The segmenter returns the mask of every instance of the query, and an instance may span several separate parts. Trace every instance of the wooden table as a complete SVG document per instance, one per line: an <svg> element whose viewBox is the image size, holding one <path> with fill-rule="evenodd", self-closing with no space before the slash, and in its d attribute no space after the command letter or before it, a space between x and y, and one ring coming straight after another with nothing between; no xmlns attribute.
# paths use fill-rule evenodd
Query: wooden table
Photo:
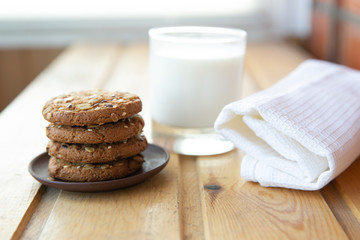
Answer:
<svg viewBox="0 0 360 240"><path fill-rule="evenodd" d="M239 175L239 169L242 153L236 150L223 155L200 157L184 156L171 153L170 162L161 173L145 182L122 190L99 193L83 193L69 192L43 186L33 179L27 171L29 161L44 150L48 140L45 136L46 121L42 118L41 111L42 106L47 99L62 93L75 90L98 88L129 91L139 94L143 101L143 115L146 121L145 134L150 138L151 129L149 97L148 64L148 47L144 45L93 45L79 44L69 48L27 87L0 115L0 146L2 155L0 172L0 239L195 239L360 239L360 161L357 161L342 174L320 191L300 191L277 188L264 188L255 183L244 181ZM245 65L244 96L268 87L293 70L301 62L309 57L302 50L288 43L249 44ZM220 189L209 189L207 185L218 185Z"/></svg>

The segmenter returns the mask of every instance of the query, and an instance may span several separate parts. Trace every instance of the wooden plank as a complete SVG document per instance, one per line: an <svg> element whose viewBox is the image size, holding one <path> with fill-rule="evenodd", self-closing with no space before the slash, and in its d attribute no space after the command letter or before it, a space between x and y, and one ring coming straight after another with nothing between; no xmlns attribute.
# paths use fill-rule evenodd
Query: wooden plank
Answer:
<svg viewBox="0 0 360 240"><path fill-rule="evenodd" d="M55 239L138 239L180 239L180 235L178 203L178 160L177 155L171 155L171 159L167 167L157 175L150 179L138 185L124 189L116 191L100 193L76 193L63 191L59 197L43 230L39 239L44 239L48 240Z"/></svg>
<svg viewBox="0 0 360 240"><path fill-rule="evenodd" d="M349 238L350 239L358 239L360 235L360 225L358 221L351 210L337 190L334 186L333 181L326 186L322 189L320 191L324 198L327 203L334 214L334 215L342 227Z"/></svg>
<svg viewBox="0 0 360 240"><path fill-rule="evenodd" d="M17 236L24 231L25 222L31 219L25 214L33 212L27 212L33 201L37 201L36 197L39 189L40 184L29 175L27 168L29 161L37 155L45 151L47 140L45 134L45 127L47 123L42 117L41 110L44 103L52 97L65 92L87 88L91 88L106 72L113 58L113 54L114 46L81 45L72 47L58 58L55 62L32 83L14 100L12 104L1 113L0 118L0 130L2 138L0 138L0 145L2 156L2 167L0 170L0 184L2 188L0 199L0 239L9 239L15 232Z"/></svg>
<svg viewBox="0 0 360 240"><path fill-rule="evenodd" d="M180 162L179 166L180 174L180 187L179 192L180 208L181 230L182 235L182 239L196 239L198 240L205 239L204 232L204 226L202 213L201 198L198 172L196 158L195 156L184 156L180 155Z"/></svg>
<svg viewBox="0 0 360 240"><path fill-rule="evenodd" d="M257 83L251 79L251 78L248 71L247 70L247 66L245 66L245 71L243 79L242 87L241 92L241 97L243 98L247 97L252 94L260 90L261 90Z"/></svg>
<svg viewBox="0 0 360 240"><path fill-rule="evenodd" d="M276 42L272 43L267 43L249 44L247 50L245 63L246 69L253 79L254 79L261 89L264 89L269 87L281 79L285 76L303 61L311 57L309 54L308 54L298 46L291 44L283 42Z"/></svg>
<svg viewBox="0 0 360 240"><path fill-rule="evenodd" d="M200 176L203 187L203 210L206 239L347 239L346 235L327 205L319 192L298 191L279 188L266 188L262 187L256 183L246 182L240 177L240 157L237 150L223 155L212 157L203 157L199 158L199 164Z"/></svg>
<svg viewBox="0 0 360 240"><path fill-rule="evenodd" d="M349 207L359 223L360 223L360 181L359 177L360 169L360 156L353 164L333 181L334 185L346 203Z"/></svg>
<svg viewBox="0 0 360 240"><path fill-rule="evenodd" d="M22 235L24 230L27 226L28 223L32 217L38 206L41 201L45 188L44 186L40 186L36 194L32 200L23 216L23 217L19 223L19 224L15 231L12 235L12 239L19 239L21 235Z"/></svg>
<svg viewBox="0 0 360 240"><path fill-rule="evenodd" d="M32 215L28 214L31 218L26 227L24 231L21 235L21 239L24 240L29 240L38 239L54 206L57 199L61 190L53 188L48 188L44 186L41 187L45 189L45 192L41 194L41 199L34 212ZM13 236L13 239L19 239L15 236Z"/></svg>

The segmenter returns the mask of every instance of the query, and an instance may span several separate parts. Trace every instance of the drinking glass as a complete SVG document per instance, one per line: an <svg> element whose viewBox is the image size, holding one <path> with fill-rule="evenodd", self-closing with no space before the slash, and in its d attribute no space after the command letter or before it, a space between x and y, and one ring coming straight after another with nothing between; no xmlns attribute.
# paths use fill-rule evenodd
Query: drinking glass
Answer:
<svg viewBox="0 0 360 240"><path fill-rule="evenodd" d="M150 86L152 121L152 138L154 142L176 153L187 155L210 155L228 152L234 148L233 144L215 132L213 126L217 116L225 105L240 98L241 86L241 81L243 73L243 64L246 47L246 32L240 29L221 28L217 27L182 26L180 27L172 27L154 28L149 30L150 42Z"/></svg>

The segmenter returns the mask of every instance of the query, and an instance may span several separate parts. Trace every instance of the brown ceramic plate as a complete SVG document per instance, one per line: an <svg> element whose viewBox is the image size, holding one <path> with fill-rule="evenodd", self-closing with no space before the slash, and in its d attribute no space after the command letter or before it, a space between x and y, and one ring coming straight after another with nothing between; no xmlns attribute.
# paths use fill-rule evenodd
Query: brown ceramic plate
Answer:
<svg viewBox="0 0 360 240"><path fill-rule="evenodd" d="M84 192L94 192L107 191L114 190L130 186L142 182L151 177L157 174L165 167L169 160L169 153L164 149L158 146L153 144L149 144L146 150L143 152L145 161L143 165L141 170L138 171L130 176L121 179L98 182L66 182L59 180L52 181L48 179L50 177L48 173L48 169L49 155L45 152L41 154L32 160L27 168L32 176L41 183L48 186L65 190L69 191Z"/></svg>

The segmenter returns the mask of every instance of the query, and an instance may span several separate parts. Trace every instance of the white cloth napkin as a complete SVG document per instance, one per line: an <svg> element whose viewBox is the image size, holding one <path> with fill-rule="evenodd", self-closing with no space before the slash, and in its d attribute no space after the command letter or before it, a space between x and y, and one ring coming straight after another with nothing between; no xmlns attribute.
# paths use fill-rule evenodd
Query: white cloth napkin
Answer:
<svg viewBox="0 0 360 240"><path fill-rule="evenodd" d="M215 130L231 141L246 154L241 163L241 176L248 181L258 182L264 186L282 187L306 190L317 190L323 187L348 167L357 157L360 153L360 72L340 65L318 60L307 60L286 77L269 89L254 94L244 99L225 106L219 115L215 123Z"/></svg>

